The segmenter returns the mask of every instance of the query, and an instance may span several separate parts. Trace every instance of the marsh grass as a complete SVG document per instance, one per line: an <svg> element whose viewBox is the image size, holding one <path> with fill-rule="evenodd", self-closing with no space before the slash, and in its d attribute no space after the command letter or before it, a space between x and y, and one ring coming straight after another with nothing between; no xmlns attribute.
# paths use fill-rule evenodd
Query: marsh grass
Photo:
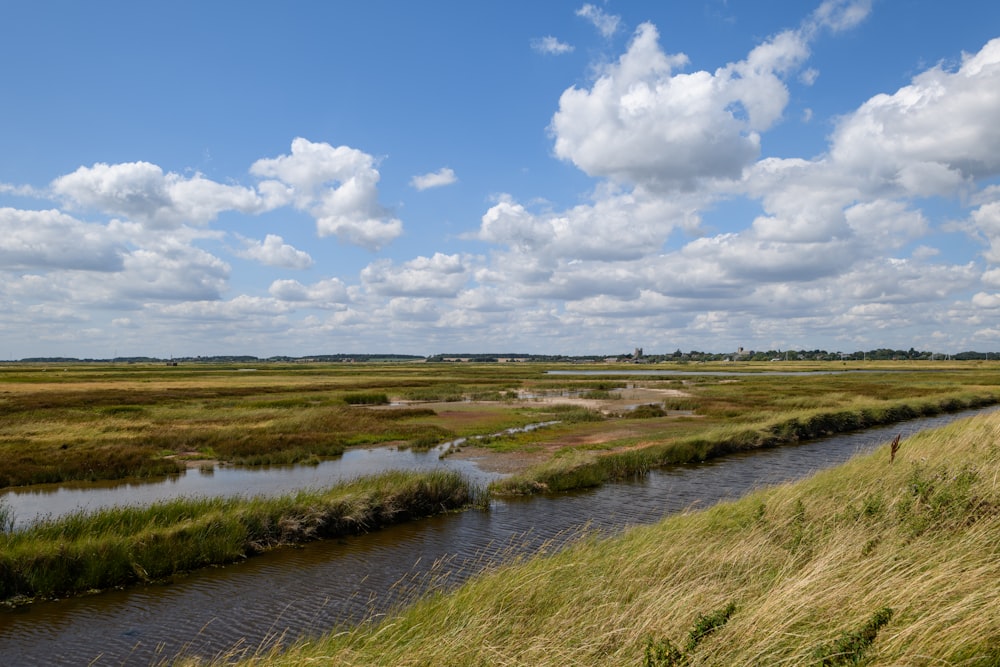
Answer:
<svg viewBox="0 0 1000 667"><path fill-rule="evenodd" d="M579 448L625 449L664 445L674 451L649 452L639 467L712 456L715 447L745 448L788 441L886 421L876 413L899 404L939 403L962 392L996 395L1000 374L982 365L905 364L912 372L838 376L770 377L752 373L728 379L699 376L671 379L546 376L547 364L372 364L261 364L248 374L235 364L210 364L171 368L135 365L7 366L0 368L0 456L0 487L69 481L161 476L180 471L182 459L204 458L242 465L302 463L338 456L350 447L387 443L422 448L459 437L485 435L539 421L560 420L564 425L543 437L569 435ZM681 389L689 396L663 397L663 414L651 409L609 417L578 406L559 407L513 400L520 393L611 396L624 387ZM524 434L487 445L510 451L539 451L542 434ZM626 432L609 421L634 422L638 416L647 416L632 436L600 437L605 432ZM732 365L726 369L772 370L774 366ZM410 408L384 404L409 400L424 403ZM788 366L802 370L831 367L816 364ZM600 462L620 471L628 469L619 462ZM899 369L901 365L883 364L869 368ZM690 418L677 415L678 409L694 415Z"/></svg>
<svg viewBox="0 0 1000 667"><path fill-rule="evenodd" d="M473 488L456 473L436 471L427 473L394 472L341 485L325 491L302 492L283 497L181 499L141 508L116 508L92 512L83 512L34 524L26 529L0 531L0 602L64 595L158 580L208 565L229 563L278 546L375 530L385 525L457 509L484 502L481 492Z"/></svg>
<svg viewBox="0 0 1000 667"><path fill-rule="evenodd" d="M888 446L798 483L766 489L704 511L672 517L657 525L635 528L613 539L585 538L566 549L489 570L451 592L434 593L393 614L282 650L265 650L241 665L536 665L540 666L678 664L701 665L818 665L823 664L995 666L1000 662L1000 491L995 476L1000 463L1000 414L992 413L909 438L890 467ZM933 518L915 530L916 514Z"/></svg>
<svg viewBox="0 0 1000 667"><path fill-rule="evenodd" d="M804 441L838 433L844 433L915 418L989 405L997 401L993 395L963 393L938 399L909 402L898 401L887 405L870 405L852 410L824 411L805 411L749 425L734 424L703 429L696 435L670 439L663 442L606 453L574 451L548 461L530 470L491 483L491 491L498 495L520 495L560 491L597 486L606 482L642 476L652 468L704 460L731 453Z"/></svg>
<svg viewBox="0 0 1000 667"><path fill-rule="evenodd" d="M345 395L341 398L347 405L384 405L390 402L388 395L383 392L359 392Z"/></svg>

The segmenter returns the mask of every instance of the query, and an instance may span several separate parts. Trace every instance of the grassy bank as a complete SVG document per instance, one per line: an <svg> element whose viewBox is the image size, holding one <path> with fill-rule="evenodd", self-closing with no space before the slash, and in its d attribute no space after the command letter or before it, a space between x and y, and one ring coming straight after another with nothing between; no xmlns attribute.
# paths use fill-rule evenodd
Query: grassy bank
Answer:
<svg viewBox="0 0 1000 667"><path fill-rule="evenodd" d="M192 499L159 503L147 508L119 508L79 514L38 524L22 531L10 531L0 510L0 601L11 602L39 597L60 596L162 579L200 567L232 562L276 546L369 531L385 525L464 507L479 500L478 494L457 473L439 472L422 473L396 472L348 483L322 492L303 492L287 497L242 499Z"/></svg>
<svg viewBox="0 0 1000 667"><path fill-rule="evenodd" d="M964 392L940 398L870 402L845 410L813 410L792 412L754 424L739 424L705 429L696 435L676 438L661 442L625 448L610 453L576 450L568 450L535 468L491 483L490 491L498 496L554 492L597 486L607 482L639 476L656 467L700 461L735 452L782 445L899 422L905 420L991 405L997 402L997 396L991 393L972 394Z"/></svg>
<svg viewBox="0 0 1000 667"><path fill-rule="evenodd" d="M451 592L434 594L388 618L312 640L284 652L261 655L243 664L259 665L643 665L955 665L983 667L1000 665L1000 454L1000 415L992 413L904 440L891 464L889 446L801 482L757 492L739 501L632 530L612 540L587 539L558 553L495 569Z"/></svg>

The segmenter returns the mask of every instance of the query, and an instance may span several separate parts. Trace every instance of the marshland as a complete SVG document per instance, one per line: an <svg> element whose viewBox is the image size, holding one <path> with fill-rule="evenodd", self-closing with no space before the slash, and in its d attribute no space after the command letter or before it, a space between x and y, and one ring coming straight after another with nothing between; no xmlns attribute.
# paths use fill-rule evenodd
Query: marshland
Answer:
<svg viewBox="0 0 1000 667"><path fill-rule="evenodd" d="M435 456L470 462L500 477L485 490L448 471L390 473L280 497L183 498L142 508L114 508L43 520L15 529L9 509L0 510L6 526L1 546L4 598L10 603L161 582L208 565L237 562L281 546L372 531L396 523L472 507L485 509L493 499L539 494L557 500L571 490L636 479L659 467L690 463L933 415L993 404L1000 372L989 363L937 363L780 365L799 374L773 375L774 364L663 367L685 375L652 375L625 367L587 369L594 375L555 375L551 370L578 370L539 364L266 364L251 369L234 366L5 366L2 372L2 446L5 486L25 490L39 483L100 484L100 480L141 480L223 467L310 466L362 447L417 451L439 448ZM683 631L626 640L604 663L638 650L660 661ZM451 660L433 652L410 664L490 664L480 653L471 658L452 645ZM258 661L294 660L295 651L280 655L260 651ZM603 540L585 541L569 550L607 549ZM727 602L699 607L699 615L729 608ZM362 643L367 623L346 633ZM569 662L602 662L587 654ZM396 655L380 664L407 664ZM354 664L376 664L368 653ZM732 664L705 658L703 664Z"/></svg>

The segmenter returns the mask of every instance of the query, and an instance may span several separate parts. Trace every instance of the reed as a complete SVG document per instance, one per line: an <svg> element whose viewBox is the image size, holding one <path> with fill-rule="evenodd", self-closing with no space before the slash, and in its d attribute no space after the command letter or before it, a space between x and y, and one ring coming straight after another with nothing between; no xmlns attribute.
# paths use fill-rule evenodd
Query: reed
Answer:
<svg viewBox="0 0 1000 667"><path fill-rule="evenodd" d="M455 473L434 471L429 473L393 472L344 484L325 491L304 492L279 498L212 498L175 500L141 508L119 508L79 513L33 525L25 529L0 531L0 601L11 603L39 597L59 596L162 579L200 567L236 561L279 546L374 530L386 525L458 509L483 501L483 495Z"/></svg>
<svg viewBox="0 0 1000 667"><path fill-rule="evenodd" d="M889 404L869 405L851 410L825 411L820 410L802 411L753 425L732 425L706 429L697 435L608 453L586 452L570 452L522 473L493 482L490 491L498 496L553 492L597 486L605 482L641 476L653 468L705 460L735 452L782 445L899 422L904 420L991 405L998 400L993 394L972 394L964 392L941 398L912 401L895 401Z"/></svg>
<svg viewBox="0 0 1000 667"><path fill-rule="evenodd" d="M672 517L657 525L635 528L613 539L583 538L567 549L490 570L450 592L435 592L387 617L298 643L289 649L267 648L238 664L255 666L356 665L670 665L956 665L986 667L1000 664L1000 496L996 472L1000 464L1000 414L991 413L906 439L891 466L889 446L803 481L763 490L700 512ZM181 659L182 666L206 663ZM225 655L208 664L226 664Z"/></svg>

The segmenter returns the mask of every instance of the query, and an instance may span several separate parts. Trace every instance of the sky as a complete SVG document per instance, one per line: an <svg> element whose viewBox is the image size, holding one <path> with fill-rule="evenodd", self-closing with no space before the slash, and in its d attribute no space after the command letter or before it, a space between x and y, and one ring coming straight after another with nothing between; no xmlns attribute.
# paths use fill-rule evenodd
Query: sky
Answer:
<svg viewBox="0 0 1000 667"><path fill-rule="evenodd" d="M0 26L0 360L59 356L83 358L390 353L428 355L444 353L616 354L630 352L820 349L849 352L883 347L947 352L1000 350L1000 3L983 0L732 0L331 2L67 1L4 4Z"/></svg>

